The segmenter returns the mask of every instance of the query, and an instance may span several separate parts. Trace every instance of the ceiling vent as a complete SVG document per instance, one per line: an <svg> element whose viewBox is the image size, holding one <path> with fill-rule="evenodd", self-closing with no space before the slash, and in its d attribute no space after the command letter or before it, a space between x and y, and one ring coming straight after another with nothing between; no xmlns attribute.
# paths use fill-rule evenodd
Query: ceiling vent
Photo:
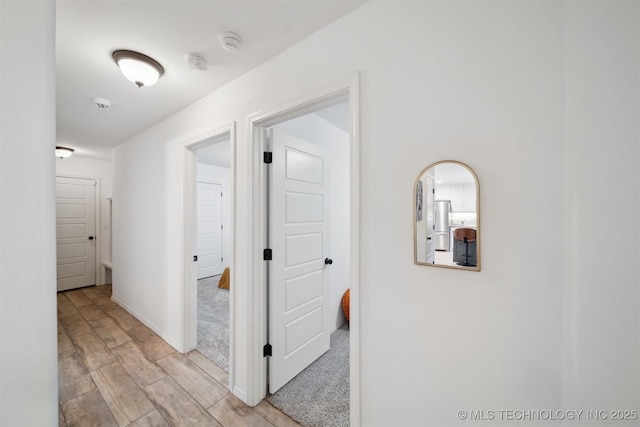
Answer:
<svg viewBox="0 0 640 427"><path fill-rule="evenodd" d="M198 71L207 71L208 65L207 60L199 56L192 54L186 54L185 58L187 62L190 67L191 68Z"/></svg>
<svg viewBox="0 0 640 427"><path fill-rule="evenodd" d="M109 109L111 105L110 101L107 100L103 98L94 98L93 101L99 109L103 109L104 110Z"/></svg>
<svg viewBox="0 0 640 427"><path fill-rule="evenodd" d="M221 41L223 48L229 52L233 53L237 52L240 48L242 44L242 39L238 34L231 32L226 32L221 35Z"/></svg>

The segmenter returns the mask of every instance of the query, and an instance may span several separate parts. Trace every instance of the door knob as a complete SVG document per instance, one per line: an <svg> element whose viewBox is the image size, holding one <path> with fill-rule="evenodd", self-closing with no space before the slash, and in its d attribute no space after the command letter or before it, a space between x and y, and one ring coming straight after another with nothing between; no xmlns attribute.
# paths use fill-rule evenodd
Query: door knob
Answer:
<svg viewBox="0 0 640 427"><path fill-rule="evenodd" d="M330 265L334 262L331 259L327 258L325 258L324 262L326 265Z"/></svg>
<svg viewBox="0 0 640 427"><path fill-rule="evenodd" d="M94 236L89 236L88 239L90 240L94 240Z"/></svg>

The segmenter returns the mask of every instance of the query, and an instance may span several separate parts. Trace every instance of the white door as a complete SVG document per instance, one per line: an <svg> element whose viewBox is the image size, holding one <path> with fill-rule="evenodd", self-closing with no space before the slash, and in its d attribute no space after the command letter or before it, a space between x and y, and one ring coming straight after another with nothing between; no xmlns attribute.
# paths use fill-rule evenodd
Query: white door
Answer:
<svg viewBox="0 0 640 427"><path fill-rule="evenodd" d="M274 129L273 136L273 148L270 235L273 258L271 265L269 309L270 315L270 343L272 347L272 355L269 359L269 390L272 394L328 350L330 345L330 336L328 332L329 269L328 258L328 200L327 176L328 166L321 147Z"/></svg>
<svg viewBox="0 0 640 427"><path fill-rule="evenodd" d="M213 183L198 182L197 187L197 253L198 257L197 266L197 279L221 274L223 270L222 213L222 185Z"/></svg>
<svg viewBox="0 0 640 427"><path fill-rule="evenodd" d="M57 290L60 291L94 285L96 281L95 196L96 181L88 179L56 177L57 254Z"/></svg>

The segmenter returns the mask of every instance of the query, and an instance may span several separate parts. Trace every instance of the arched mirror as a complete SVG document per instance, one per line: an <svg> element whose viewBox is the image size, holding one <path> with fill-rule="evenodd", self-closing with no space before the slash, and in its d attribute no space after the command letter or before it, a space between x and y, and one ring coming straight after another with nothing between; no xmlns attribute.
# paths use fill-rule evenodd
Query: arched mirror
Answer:
<svg viewBox="0 0 640 427"><path fill-rule="evenodd" d="M415 264L476 271L480 271L480 229L479 184L478 179L474 171L464 163L449 160L434 163L425 168L417 177L414 187L414 260Z"/></svg>

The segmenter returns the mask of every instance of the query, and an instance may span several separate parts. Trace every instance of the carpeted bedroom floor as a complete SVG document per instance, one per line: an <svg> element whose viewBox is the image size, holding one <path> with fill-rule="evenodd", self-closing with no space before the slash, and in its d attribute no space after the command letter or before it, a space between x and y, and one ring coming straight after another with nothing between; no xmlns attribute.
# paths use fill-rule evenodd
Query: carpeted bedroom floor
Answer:
<svg viewBox="0 0 640 427"><path fill-rule="evenodd" d="M349 332L348 325L344 325L331 335L330 350L322 356L274 394L267 397L268 402L304 426L311 427L343 427L349 425ZM218 288L219 275L198 280L198 340L197 349L216 364L228 372L229 368L229 290Z"/></svg>
<svg viewBox="0 0 640 427"><path fill-rule="evenodd" d="M313 427L340 427L349 426L349 413L350 409L349 396L349 333L348 326L344 326L331 334L330 350L286 384L274 394L267 397L267 401L304 426Z"/></svg>
<svg viewBox="0 0 640 427"><path fill-rule="evenodd" d="M198 311L197 342L197 349L210 360L227 372L229 371L229 326L230 322L229 299L230 290L218 288L218 283L220 276L219 275L198 280L198 297L197 301Z"/></svg>

